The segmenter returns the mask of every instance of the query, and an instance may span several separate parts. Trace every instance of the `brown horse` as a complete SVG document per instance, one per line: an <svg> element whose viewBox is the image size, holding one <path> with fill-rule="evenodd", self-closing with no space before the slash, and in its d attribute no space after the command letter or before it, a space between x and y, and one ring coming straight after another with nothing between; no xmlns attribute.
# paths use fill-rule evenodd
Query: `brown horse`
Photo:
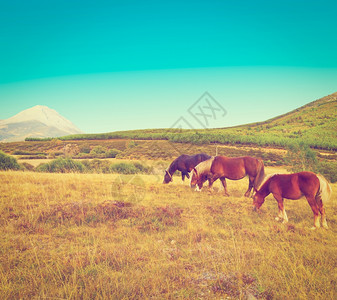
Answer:
<svg viewBox="0 0 337 300"><path fill-rule="evenodd" d="M272 193L278 203L279 213L275 220L283 219L283 224L288 221L287 215L284 207L283 200L285 198L295 200L299 199L303 196L305 196L314 214L314 225L313 229L320 227L319 213L321 214L323 227L328 228L323 202L328 201L331 195L331 188L328 182L323 176L315 174L311 172L298 172L300 173L288 174L276 174L271 176L263 183L261 187L256 193L253 198L254 209L259 209L265 200L265 197Z"/></svg>
<svg viewBox="0 0 337 300"><path fill-rule="evenodd" d="M210 158L212 157L206 154L202 153L201 154L197 154L192 156L186 155L182 155L177 158L171 163L169 167L165 172L163 183L166 184L172 181L172 177L176 170L181 171L182 177L183 182L185 178L185 177L190 178L189 174L193 169L193 168L201 162Z"/></svg>
<svg viewBox="0 0 337 300"><path fill-rule="evenodd" d="M199 190L202 188L204 182L208 179L210 188L216 179L220 179L224 188L225 195L229 196L226 183L226 178L232 180L238 180L244 178L247 174L249 177L249 183L247 191L245 193L246 198L250 195L252 188L257 189L257 188L263 180L265 176L264 165L262 160L247 156L243 157L236 157L232 158L223 156L217 156L199 164L193 171L190 185L195 188L196 184Z"/></svg>

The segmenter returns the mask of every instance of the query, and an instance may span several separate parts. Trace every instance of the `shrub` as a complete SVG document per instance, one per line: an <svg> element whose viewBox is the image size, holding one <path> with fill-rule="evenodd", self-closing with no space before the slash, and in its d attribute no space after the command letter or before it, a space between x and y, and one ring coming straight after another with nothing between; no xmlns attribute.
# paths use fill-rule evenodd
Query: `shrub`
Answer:
<svg viewBox="0 0 337 300"><path fill-rule="evenodd" d="M316 156L316 152L311 149L308 145L302 144L293 144L288 147L288 151L285 160L286 163L291 166L291 172L309 171L316 172L317 170L318 161Z"/></svg>
<svg viewBox="0 0 337 300"><path fill-rule="evenodd" d="M106 153L106 149L104 147L100 146L96 146L89 152L94 155L98 154L102 154Z"/></svg>
<svg viewBox="0 0 337 300"><path fill-rule="evenodd" d="M139 169L136 168L134 164L123 163L119 163L117 164L113 164L110 166L110 170L112 173L127 174L134 174L139 173Z"/></svg>
<svg viewBox="0 0 337 300"><path fill-rule="evenodd" d="M105 154L106 158L114 158L122 151L120 151L116 149L112 149L108 150Z"/></svg>
<svg viewBox="0 0 337 300"><path fill-rule="evenodd" d="M91 151L89 146L85 145L82 145L84 146L80 147L80 153L82 153L89 154L90 152Z"/></svg>
<svg viewBox="0 0 337 300"><path fill-rule="evenodd" d="M14 150L13 155L37 155L46 156L46 154L42 152L30 152L18 150L16 151L15 152Z"/></svg>
<svg viewBox="0 0 337 300"><path fill-rule="evenodd" d="M82 161L82 163L85 167L88 172L97 173L110 173L110 165L111 165L109 161L105 160L94 159L92 160L86 160Z"/></svg>
<svg viewBox="0 0 337 300"><path fill-rule="evenodd" d="M36 170L41 172L60 173L69 173L76 172L81 173L85 171L85 168L83 164L75 161L70 158L59 158L57 159L52 161L48 163L42 164L40 164L36 169Z"/></svg>
<svg viewBox="0 0 337 300"><path fill-rule="evenodd" d="M0 170L20 170L21 168L17 161L14 157L8 155L1 151L0 152Z"/></svg>
<svg viewBox="0 0 337 300"><path fill-rule="evenodd" d="M140 173L148 174L152 173L153 169L154 168L150 167L140 164L142 163L136 162L134 164L135 168L137 168L138 169Z"/></svg>

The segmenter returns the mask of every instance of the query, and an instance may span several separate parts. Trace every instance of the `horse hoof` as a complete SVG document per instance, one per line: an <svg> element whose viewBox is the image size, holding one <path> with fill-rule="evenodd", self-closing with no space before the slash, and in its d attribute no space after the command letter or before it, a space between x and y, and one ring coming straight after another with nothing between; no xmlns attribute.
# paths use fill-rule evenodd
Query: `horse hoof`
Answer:
<svg viewBox="0 0 337 300"><path fill-rule="evenodd" d="M309 229L313 230L316 230L317 228L314 226Z"/></svg>
<svg viewBox="0 0 337 300"><path fill-rule="evenodd" d="M328 225L323 225L324 230L325 229L329 229Z"/></svg>
<svg viewBox="0 0 337 300"><path fill-rule="evenodd" d="M278 217L275 218L276 221L280 221L280 218Z"/></svg>

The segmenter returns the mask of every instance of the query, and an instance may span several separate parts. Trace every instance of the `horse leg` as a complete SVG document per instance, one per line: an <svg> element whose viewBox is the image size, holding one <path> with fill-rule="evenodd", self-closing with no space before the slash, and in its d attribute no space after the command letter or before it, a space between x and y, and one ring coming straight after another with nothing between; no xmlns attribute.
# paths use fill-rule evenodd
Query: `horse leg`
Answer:
<svg viewBox="0 0 337 300"><path fill-rule="evenodd" d="M319 212L320 210L318 205L317 204L315 197L306 196L308 202L313 212L314 216L314 227L310 228L313 229L320 228L320 221ZM325 215L325 212L324 213Z"/></svg>
<svg viewBox="0 0 337 300"><path fill-rule="evenodd" d="M225 196L229 196L229 194L227 190L227 186L225 177L221 178L220 179L222 183L222 185L224 189Z"/></svg>
<svg viewBox="0 0 337 300"><path fill-rule="evenodd" d="M254 184L254 179L256 178L249 176L249 185L247 190L245 194L244 195L245 197L249 197Z"/></svg>
<svg viewBox="0 0 337 300"><path fill-rule="evenodd" d="M182 171L182 181L184 181L185 177L185 175Z"/></svg>
<svg viewBox="0 0 337 300"><path fill-rule="evenodd" d="M214 191L213 187L213 183L218 179L218 177L208 176L208 181L209 185L208 187L210 191Z"/></svg>
<svg viewBox="0 0 337 300"><path fill-rule="evenodd" d="M328 229L328 227L326 217L325 209L322 203L321 207L319 204L319 210L321 214L321 216L322 224L323 228Z"/></svg>
<svg viewBox="0 0 337 300"><path fill-rule="evenodd" d="M326 229L328 229L328 227L326 217L325 209L321 198L316 196L316 201L319 211L321 215L322 226Z"/></svg>
<svg viewBox="0 0 337 300"><path fill-rule="evenodd" d="M279 211L278 216L274 219L277 221L279 221L283 219L283 222L284 224L288 222L288 218L285 210L284 203L282 196L278 194L273 194L275 199L277 200L278 204Z"/></svg>

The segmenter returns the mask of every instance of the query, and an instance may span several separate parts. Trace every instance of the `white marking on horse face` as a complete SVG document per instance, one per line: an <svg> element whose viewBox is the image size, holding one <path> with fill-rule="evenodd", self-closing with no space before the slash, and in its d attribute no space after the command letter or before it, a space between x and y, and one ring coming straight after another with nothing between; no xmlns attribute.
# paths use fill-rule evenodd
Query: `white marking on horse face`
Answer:
<svg viewBox="0 0 337 300"><path fill-rule="evenodd" d="M195 191L201 192L201 189L200 189L198 184L197 183Z"/></svg>

